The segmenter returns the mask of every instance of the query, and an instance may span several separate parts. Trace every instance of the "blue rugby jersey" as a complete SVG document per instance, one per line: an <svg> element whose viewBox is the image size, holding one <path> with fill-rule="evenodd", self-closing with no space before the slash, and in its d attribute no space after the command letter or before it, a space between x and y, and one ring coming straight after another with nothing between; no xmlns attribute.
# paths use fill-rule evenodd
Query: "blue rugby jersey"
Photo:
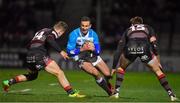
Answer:
<svg viewBox="0 0 180 103"><path fill-rule="evenodd" d="M94 30L90 29L89 29L87 34L85 35L82 34L80 30L80 28L78 28L74 30L70 33L67 46L67 52L70 57L73 57L79 54L80 53L80 49L82 46L86 41L90 41L94 43L95 47L95 50L92 52L96 55L99 55L100 53L100 48L99 39L96 32Z"/></svg>

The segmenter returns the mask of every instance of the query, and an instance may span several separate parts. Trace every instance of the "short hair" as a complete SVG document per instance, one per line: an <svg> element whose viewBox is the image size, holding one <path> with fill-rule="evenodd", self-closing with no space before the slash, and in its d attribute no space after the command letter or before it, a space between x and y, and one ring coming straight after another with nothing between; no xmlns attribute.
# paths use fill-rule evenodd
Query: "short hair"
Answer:
<svg viewBox="0 0 180 103"><path fill-rule="evenodd" d="M91 24L91 19L89 17L85 16L83 16L82 18L81 16L81 21L89 21Z"/></svg>
<svg viewBox="0 0 180 103"><path fill-rule="evenodd" d="M131 17L130 22L132 24L143 24L143 20L142 17L136 16L132 18Z"/></svg>
<svg viewBox="0 0 180 103"><path fill-rule="evenodd" d="M63 28L61 29L67 30L68 28L68 26L66 22L62 21L58 21L53 27L53 28L58 29Z"/></svg>

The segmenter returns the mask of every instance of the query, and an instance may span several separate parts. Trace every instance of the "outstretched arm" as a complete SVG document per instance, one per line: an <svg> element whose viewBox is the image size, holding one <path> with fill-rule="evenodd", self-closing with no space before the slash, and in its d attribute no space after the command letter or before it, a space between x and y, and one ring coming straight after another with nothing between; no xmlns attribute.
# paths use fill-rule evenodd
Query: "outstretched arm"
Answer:
<svg viewBox="0 0 180 103"><path fill-rule="evenodd" d="M50 46L54 48L56 51L60 53L62 50L55 40L55 37L52 35L48 35L47 40L48 44L50 44Z"/></svg>
<svg viewBox="0 0 180 103"><path fill-rule="evenodd" d="M66 52L63 51L60 47L55 40L55 37L52 35L48 35L47 40L47 41L50 45L52 47L59 53L61 54L64 59L68 59L69 58Z"/></svg>

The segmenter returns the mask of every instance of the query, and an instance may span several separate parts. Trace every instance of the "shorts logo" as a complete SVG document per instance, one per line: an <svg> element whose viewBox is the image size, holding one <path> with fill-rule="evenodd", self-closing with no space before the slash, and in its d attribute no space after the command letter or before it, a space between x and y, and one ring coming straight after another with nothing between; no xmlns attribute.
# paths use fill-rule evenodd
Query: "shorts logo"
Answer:
<svg viewBox="0 0 180 103"><path fill-rule="evenodd" d="M36 65L36 69L39 70L43 68L43 66L41 65Z"/></svg>
<svg viewBox="0 0 180 103"><path fill-rule="evenodd" d="M141 60L148 60L149 59L147 55L143 55L142 57L141 55Z"/></svg>

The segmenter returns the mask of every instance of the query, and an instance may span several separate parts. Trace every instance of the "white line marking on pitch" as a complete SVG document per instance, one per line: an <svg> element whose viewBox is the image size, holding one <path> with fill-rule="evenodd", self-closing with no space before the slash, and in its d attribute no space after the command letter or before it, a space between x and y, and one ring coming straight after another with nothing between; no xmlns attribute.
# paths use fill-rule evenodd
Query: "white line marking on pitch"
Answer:
<svg viewBox="0 0 180 103"><path fill-rule="evenodd" d="M57 83L51 83L47 85L51 86L55 86L60 84Z"/></svg>
<svg viewBox="0 0 180 103"><path fill-rule="evenodd" d="M31 89L27 88L28 89L16 90L12 90L8 92L10 93L20 92L21 93L31 91Z"/></svg>

